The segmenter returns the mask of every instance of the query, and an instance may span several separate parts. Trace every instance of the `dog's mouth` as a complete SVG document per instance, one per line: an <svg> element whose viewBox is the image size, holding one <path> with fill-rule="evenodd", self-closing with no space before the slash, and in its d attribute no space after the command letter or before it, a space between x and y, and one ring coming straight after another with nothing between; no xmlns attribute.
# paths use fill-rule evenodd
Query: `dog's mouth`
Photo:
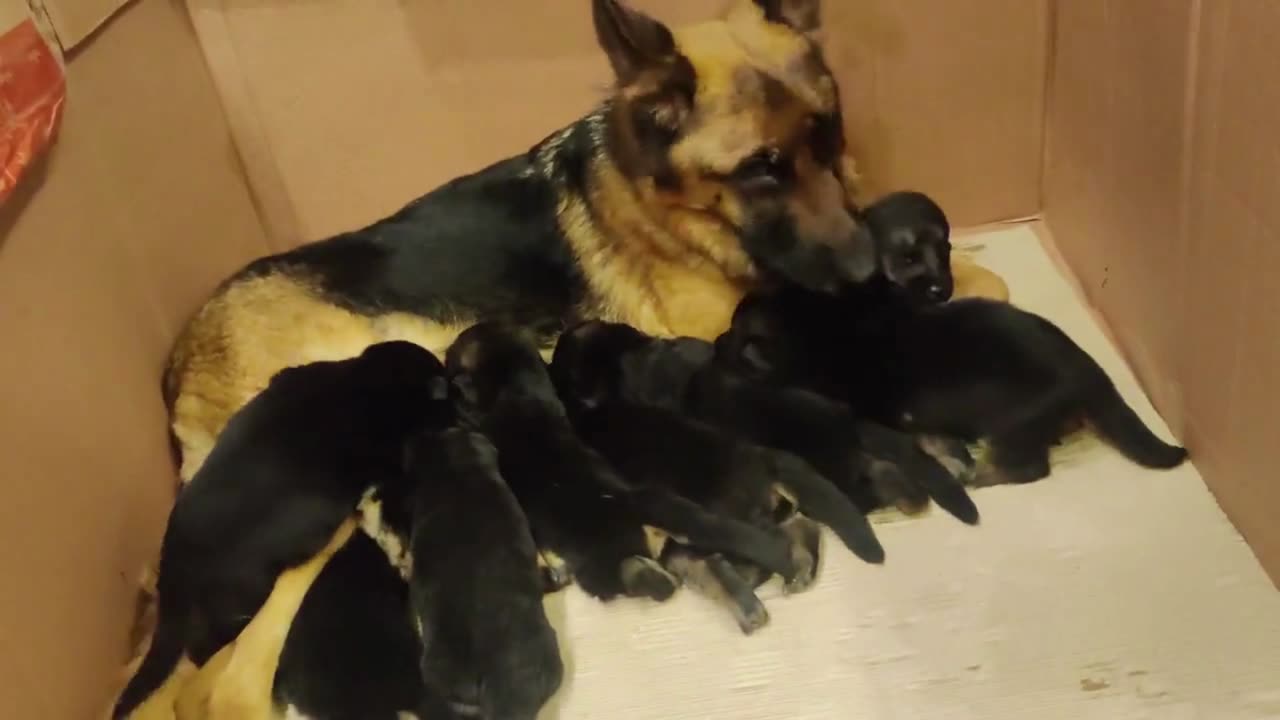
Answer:
<svg viewBox="0 0 1280 720"><path fill-rule="evenodd" d="M861 225L848 237L831 242L802 237L785 217L778 217L772 220L750 226L741 234L743 248L761 270L782 280L810 291L831 295L836 294L846 285L863 283L872 277L878 269L876 246L873 236Z"/></svg>

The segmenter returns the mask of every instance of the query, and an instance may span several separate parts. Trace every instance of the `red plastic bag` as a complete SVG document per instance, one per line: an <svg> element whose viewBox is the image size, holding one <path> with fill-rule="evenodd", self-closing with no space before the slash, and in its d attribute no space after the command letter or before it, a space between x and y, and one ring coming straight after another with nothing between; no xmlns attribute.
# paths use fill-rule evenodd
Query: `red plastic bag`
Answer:
<svg viewBox="0 0 1280 720"><path fill-rule="evenodd" d="M0 36L0 204L6 200L35 159L48 147L57 129L66 95L65 75L56 50L41 33L34 20L30 16L9 27Z"/></svg>

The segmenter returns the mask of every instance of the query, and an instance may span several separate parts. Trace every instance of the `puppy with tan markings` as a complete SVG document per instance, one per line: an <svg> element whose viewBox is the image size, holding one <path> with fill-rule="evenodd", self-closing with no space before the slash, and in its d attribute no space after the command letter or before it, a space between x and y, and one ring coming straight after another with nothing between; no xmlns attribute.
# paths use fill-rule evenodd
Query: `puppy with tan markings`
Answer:
<svg viewBox="0 0 1280 720"><path fill-rule="evenodd" d="M644 477L649 484L670 484L674 489L701 502L724 506L757 519L771 513L778 501L760 502L762 496L779 495L799 505L798 509L830 526L854 554L871 563L883 563L885 553L862 512L811 466L790 454L757 444L686 414L686 404L664 406L628 397L625 390L637 391L640 378L632 376L622 383L608 383L603 376L623 373L629 359L621 355L607 358L601 346L620 339L666 345L679 342L646 338L629 326L590 321L567 331L557 346L550 370L579 430L580 435L628 476ZM671 381L671 373L658 377L664 392L689 385ZM736 412L751 412L751 407L738 406Z"/></svg>
<svg viewBox="0 0 1280 720"><path fill-rule="evenodd" d="M305 716L330 720L399 720L406 713L423 718L532 718L559 686L563 671L555 634L542 610L543 581L537 566L537 552L523 513L498 472L496 449L482 435L455 429L421 434L407 442L405 480L379 488L377 513L366 514L360 532L326 567L306 597L290 628L274 684L276 704ZM387 554L388 545L406 552Z"/></svg>
<svg viewBox="0 0 1280 720"><path fill-rule="evenodd" d="M669 538L758 564L787 577L793 573L788 541L782 534L705 511L696 504L666 490L631 486L600 456L577 437L534 343L525 334L497 324L483 323L466 330L447 352L446 364L462 420L485 433L498 448L501 471L527 515L539 547L563 559L581 589L605 601L623 595L664 600L676 590L678 582L656 562Z"/></svg>
<svg viewBox="0 0 1280 720"><path fill-rule="evenodd" d="M400 477L402 444L409 433L448 422L451 416L442 364L429 352L408 342L374 344L356 358L291 368L278 373L263 392L236 414L196 478L179 495L165 531L159 566L157 628L146 656L118 701L113 717L123 718L161 684L185 655L199 666L238 635L270 594L277 576L287 568L303 564L324 547L342 521L352 515L367 489Z"/></svg>
<svg viewBox="0 0 1280 720"><path fill-rule="evenodd" d="M281 708L285 717L304 717L319 720L401 720L408 712L422 718L455 718L443 697L429 692L420 673L421 643L411 616L407 583L373 538L358 530L349 541L323 568L291 621L273 681L272 696L275 706ZM423 713L424 707L431 707L432 713Z"/></svg>
<svg viewBox="0 0 1280 720"><path fill-rule="evenodd" d="M186 325L169 357L164 386L185 480L194 476L230 416L285 366L351 357L378 340L408 339L439 353L465 328L482 319L524 326L548 348L566 323L579 317L623 321L656 336L688 335L710 340L727 328L737 302L769 272L817 289L874 272L873 243L858 225L844 174L844 138L838 89L816 39L820 32L819 0L736 0L721 18L673 29L617 0L581 0L614 73L615 89L596 109L524 152L441 186L368 226L255 261L226 280Z"/></svg>
<svg viewBox="0 0 1280 720"><path fill-rule="evenodd" d="M797 507L828 523L854 553L868 562L882 563L885 555L865 516L826 479L798 458L781 452L748 444L717 429L667 409L614 398L599 403L594 388L577 386L584 377L559 350L564 347L563 338L550 367L579 436L604 456L623 477L633 485L664 488L696 502L711 511L763 527L779 524L791 530ZM679 556L665 558L667 569L676 568L704 592L712 578L718 586L710 588L714 598L725 601L745 633L751 633L768 622L767 611L746 582L721 555L697 552L698 548L682 548ZM793 536L792 554L797 570L784 586L791 592L806 590L815 577L817 554L806 546L806 536Z"/></svg>
<svg viewBox="0 0 1280 720"><path fill-rule="evenodd" d="M412 513L410 601L423 646L421 669L428 687L447 700L459 715L494 720L535 720L540 709L559 687L564 673L556 636L542 606L544 583L538 567L538 552L524 513L499 472L498 454L492 443L477 433L454 429L440 435L423 435L409 445Z"/></svg>
<svg viewBox="0 0 1280 720"><path fill-rule="evenodd" d="M806 390L753 381L717 358L713 344L691 338L663 339L649 337L626 325L591 320L567 331L561 338L554 357L561 374L571 377L584 403L597 404L618 399L680 411L758 445L801 458L844 492L863 513L894 505L908 513L919 512L931 499L961 520L972 525L978 521L978 511L957 480L909 436L857 418L847 405ZM801 496L801 510L826 523L821 503L806 504ZM970 460L963 445L951 449L959 466Z"/></svg>
<svg viewBox="0 0 1280 720"><path fill-rule="evenodd" d="M1084 419L1131 460L1151 468L1172 468L1184 462L1186 450L1157 438L1136 415L1095 360L1049 320L1005 303L976 298L936 304L946 294L936 269L928 269L931 255L948 244L945 214L927 195L901 192L867 208L865 217L879 244L881 270L872 280L850 287L838 297L820 295L796 286L747 298L739 307L723 346L765 379L806 385L849 401L869 416L911 432L944 434L972 441L986 439L991 445L990 462L977 484L1032 482L1050 474L1049 451L1072 422Z"/></svg>

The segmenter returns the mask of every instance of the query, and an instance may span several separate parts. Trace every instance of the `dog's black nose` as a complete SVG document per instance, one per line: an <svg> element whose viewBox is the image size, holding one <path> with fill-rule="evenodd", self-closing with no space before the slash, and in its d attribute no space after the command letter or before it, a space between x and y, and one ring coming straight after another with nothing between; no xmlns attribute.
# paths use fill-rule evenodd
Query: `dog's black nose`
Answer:
<svg viewBox="0 0 1280 720"><path fill-rule="evenodd" d="M944 287L938 284L933 284L927 287L926 294L928 299L935 302L945 300L946 298L946 291Z"/></svg>

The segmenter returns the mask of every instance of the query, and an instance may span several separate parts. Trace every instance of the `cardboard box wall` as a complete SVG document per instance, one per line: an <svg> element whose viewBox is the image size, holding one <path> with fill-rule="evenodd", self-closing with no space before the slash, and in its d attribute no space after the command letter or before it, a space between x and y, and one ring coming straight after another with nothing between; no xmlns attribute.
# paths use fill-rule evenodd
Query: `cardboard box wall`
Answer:
<svg viewBox="0 0 1280 720"><path fill-rule="evenodd" d="M41 169L0 212L0 476L7 481L0 555L0 672L6 679L5 717L80 718L100 710L124 654L138 568L154 554L175 484L158 381L165 354L178 326L220 278L251 257L367 222L458 173L524 148L589 107L608 84L605 63L594 47L585 0L509 3L496 0L327 0L305 3L258 0L189 0L190 13L174 0L86 3L47 3L68 57L69 99L61 135ZM828 4L829 58L841 78L853 148L872 191L909 186L935 193L960 225L1020 218L1045 210L1060 248L1106 315L1165 415L1190 437L1199 463L1230 513L1276 577L1280 537L1261 521L1278 497L1261 470L1280 341L1261 282L1278 213L1264 202L1278 155L1267 131L1280 102L1246 81L1270 62L1267 39L1280 31L1279 9L1248 1L1136 0L1122 4L1090 0L861 0ZM638 0L635 4L672 23L709 17L723 0ZM1250 42L1225 44L1228 30Z"/></svg>

